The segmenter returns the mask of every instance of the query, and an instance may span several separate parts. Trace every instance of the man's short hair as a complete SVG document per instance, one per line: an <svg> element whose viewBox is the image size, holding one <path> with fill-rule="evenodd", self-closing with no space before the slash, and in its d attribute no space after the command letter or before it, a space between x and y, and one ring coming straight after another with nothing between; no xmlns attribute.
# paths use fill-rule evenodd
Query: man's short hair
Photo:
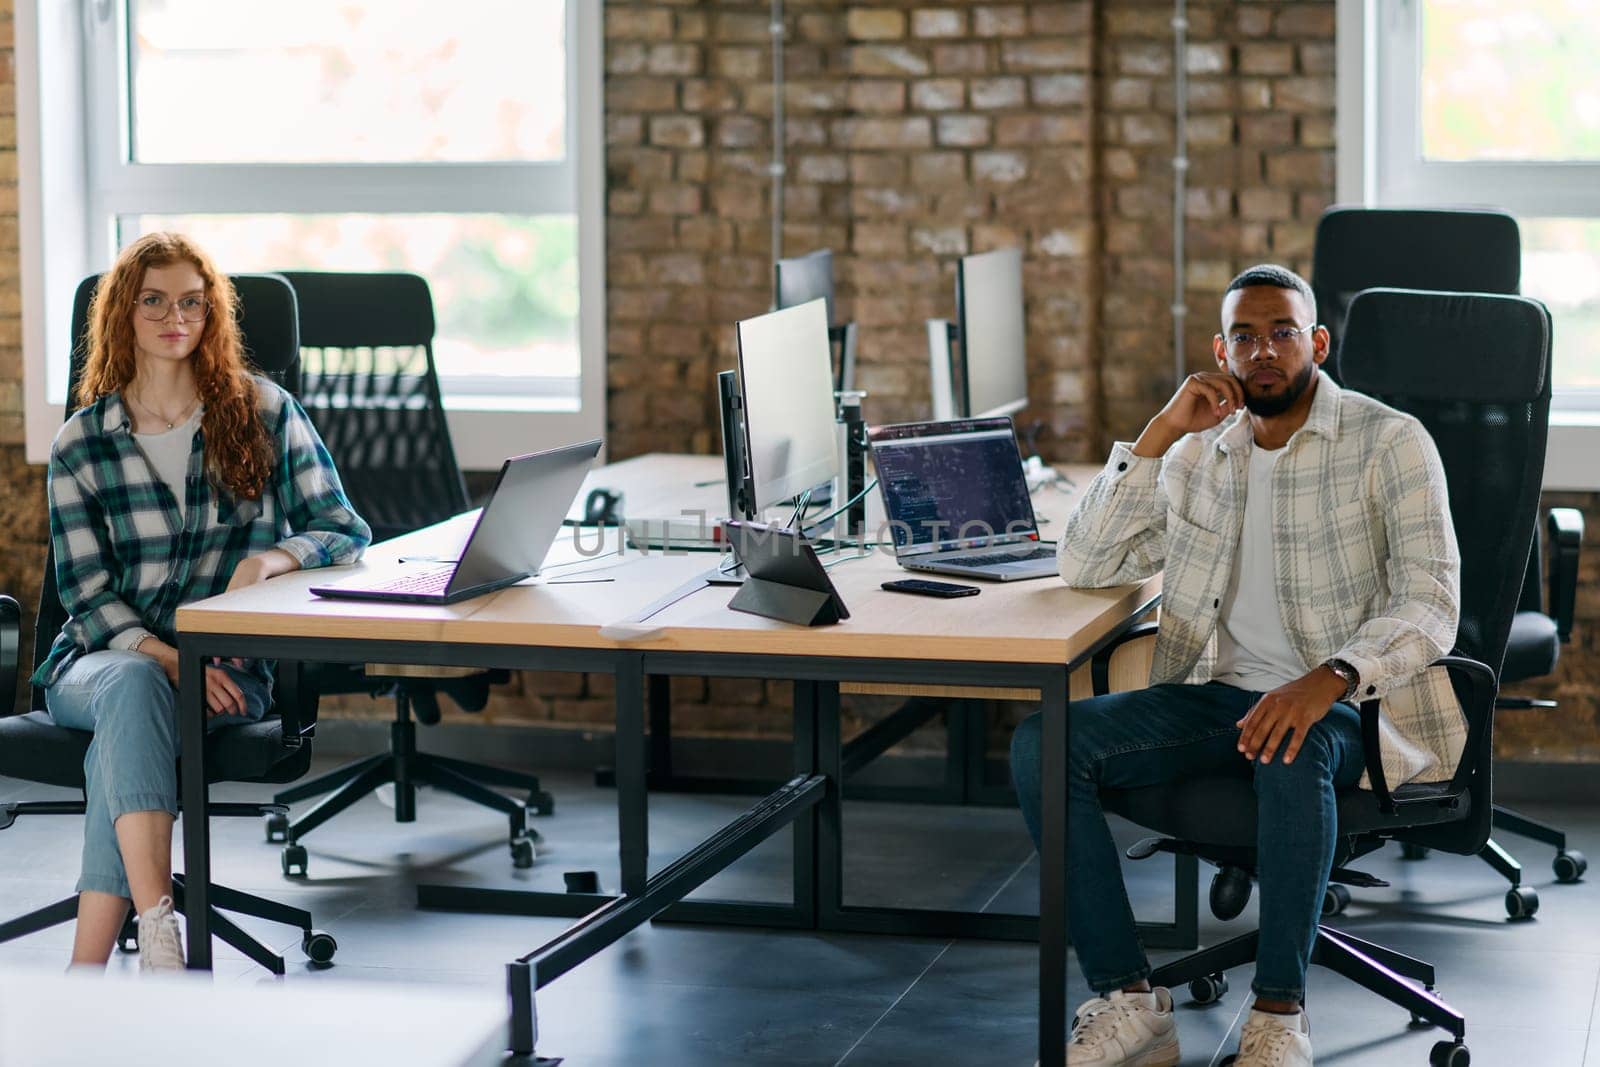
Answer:
<svg viewBox="0 0 1600 1067"><path fill-rule="evenodd" d="M1316 299L1312 289L1305 279L1293 271L1275 264L1257 264L1239 273L1226 287L1225 293L1256 286L1268 286L1296 291L1304 297L1314 317L1316 312Z"/></svg>

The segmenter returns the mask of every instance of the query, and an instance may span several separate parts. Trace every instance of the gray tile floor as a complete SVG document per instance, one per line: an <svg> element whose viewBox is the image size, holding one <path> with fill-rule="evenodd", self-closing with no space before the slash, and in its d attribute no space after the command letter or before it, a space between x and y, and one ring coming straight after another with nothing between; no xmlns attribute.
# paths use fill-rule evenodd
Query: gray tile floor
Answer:
<svg viewBox="0 0 1600 1067"><path fill-rule="evenodd" d="M1034 1038L1036 949L1026 945L787 933L661 925L644 927L540 993L541 1052L577 1067L773 1064L834 1065L1031 1064ZM334 967L315 972L299 957L298 938L281 927L245 919L243 924L291 958L288 982L386 981L503 987L503 964L559 932L562 921L418 911L412 906L417 881L560 889L563 870L596 869L607 888L616 885L614 796L578 773L547 774L558 811L538 823L546 842L533 870L514 871L503 844L501 818L432 791L421 794L417 823L397 826L390 810L372 797L309 837L310 876L288 881L253 819L214 822L214 871L221 882L308 907L341 945ZM1394 882L1389 889L1362 891L1337 926L1435 963L1444 995L1467 1015L1474 1064L1600 1067L1600 877L1576 886L1554 885L1549 849L1508 838L1542 896L1542 910L1531 924L1505 921L1502 881L1479 861L1441 856L1405 863L1394 849L1358 865ZM1036 910L1036 863L1015 811L850 803L845 811L849 902ZM1409 1030L1405 1014L1336 976L1314 970L1308 994L1319 1066L1424 1065L1438 1032ZM79 868L80 829L73 818L26 817L0 835L0 919L65 896ZM657 869L742 806L735 797L661 796L652 799L652 869ZM1235 972L1232 992L1217 1006L1180 1008L1185 1067L1214 1064L1233 1049L1250 974ZM701 895L780 900L788 884L787 836L768 842L705 888ZM0 965L60 969L72 936L66 926L0 946ZM1160 858L1129 866L1130 889L1141 916L1169 917L1170 867ZM1577 847L1600 858L1600 808L1529 808L1566 826ZM219 942L216 980L269 986L277 980ZM1210 943L1254 925L1254 908L1230 925L1203 916L1203 939ZM0 779L0 798L41 800L63 792ZM245 787L226 787L219 799L260 795ZM119 978L134 974L134 959L113 960ZM1073 1002L1087 994L1074 974Z"/></svg>

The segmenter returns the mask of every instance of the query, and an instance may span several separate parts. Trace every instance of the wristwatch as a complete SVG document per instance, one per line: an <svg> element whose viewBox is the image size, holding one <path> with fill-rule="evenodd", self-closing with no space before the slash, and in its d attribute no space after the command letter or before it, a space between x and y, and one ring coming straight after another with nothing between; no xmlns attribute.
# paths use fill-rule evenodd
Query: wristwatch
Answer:
<svg viewBox="0 0 1600 1067"><path fill-rule="evenodd" d="M1356 695L1360 684L1360 676L1356 669L1346 661L1338 658L1330 658L1322 664L1346 683L1345 691L1339 699L1348 702Z"/></svg>

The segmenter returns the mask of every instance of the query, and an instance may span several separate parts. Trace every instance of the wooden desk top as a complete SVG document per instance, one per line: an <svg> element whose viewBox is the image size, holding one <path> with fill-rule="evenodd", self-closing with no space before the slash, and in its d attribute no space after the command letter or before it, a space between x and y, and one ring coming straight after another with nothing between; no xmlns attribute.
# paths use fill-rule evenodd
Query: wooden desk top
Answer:
<svg viewBox="0 0 1600 1067"><path fill-rule="evenodd" d="M383 639L460 644L518 644L578 648L633 648L647 650L1063 665L1084 652L1109 629L1159 592L1160 578L1109 590L1071 590L1051 578L1013 583L981 582L982 595L946 601L882 591L880 582L907 576L886 548L830 568L830 574L852 616L836 626L805 628L727 609L733 587L708 587L661 611L646 623L662 630L645 640L618 642L599 635L600 626L625 619L715 566L719 556L707 552L614 554L616 532L569 528L547 560L544 575L490 595L448 606L326 600L309 593L310 586L407 554L443 554L463 539L466 518L462 517L370 548L364 563L340 571L299 572L180 608L177 628L190 633ZM615 473L633 463L630 475L648 474L647 456L597 471L611 487L622 483ZM1049 509L1063 522L1074 495L1046 488ZM718 457L666 457L679 470L692 474L702 459L720 469ZM1095 468L1067 468L1081 488ZM611 582L571 583L578 577L613 577ZM824 565L842 557L824 552Z"/></svg>

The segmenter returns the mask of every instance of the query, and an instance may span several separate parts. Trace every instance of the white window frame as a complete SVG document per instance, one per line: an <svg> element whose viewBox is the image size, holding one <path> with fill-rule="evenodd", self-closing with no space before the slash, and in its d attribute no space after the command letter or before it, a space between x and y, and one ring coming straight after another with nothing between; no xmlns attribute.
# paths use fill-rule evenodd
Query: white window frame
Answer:
<svg viewBox="0 0 1600 1067"><path fill-rule="evenodd" d="M25 417L28 460L43 463L61 419L72 293L81 276L107 267L115 253L115 220L119 215L261 213L451 213L574 214L578 219L580 392L577 411L541 398L538 377L497 381L491 391L465 378L444 381L449 422L458 459L465 469L496 469L505 456L605 435L604 151L602 105L602 4L587 0L564 0L569 39L567 74L567 160L550 163L352 164L141 164L128 161L126 0L18 0L15 7L20 235L24 326Z"/></svg>
<svg viewBox="0 0 1600 1067"><path fill-rule="evenodd" d="M1420 57L1419 24L1420 0L1336 0L1337 149L1336 194L1340 203L1377 206L1491 205L1523 217L1600 217L1600 163L1576 162L1485 163L1425 161L1418 152ZM1600 470L1591 460L1600 450L1600 390L1558 390L1553 400L1543 488L1600 491Z"/></svg>

